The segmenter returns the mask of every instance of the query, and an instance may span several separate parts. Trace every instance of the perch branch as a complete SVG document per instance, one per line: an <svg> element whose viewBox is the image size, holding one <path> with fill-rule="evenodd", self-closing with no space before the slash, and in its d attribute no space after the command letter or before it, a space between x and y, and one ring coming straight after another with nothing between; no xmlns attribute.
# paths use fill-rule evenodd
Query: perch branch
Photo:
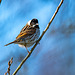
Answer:
<svg viewBox="0 0 75 75"><path fill-rule="evenodd" d="M7 75L8 72L8 75L10 75L10 67L13 61L13 59L12 57L8 63L8 68L6 73L4 74Z"/></svg>
<svg viewBox="0 0 75 75"><path fill-rule="evenodd" d="M30 49L30 53L28 53L28 54L22 61L18 67L12 75L15 75L19 70L24 63L30 56L33 51L39 42L42 38L43 36L50 26L58 11L64 0L61 0L55 12L50 21L45 29L42 33L38 40L31 50Z"/></svg>

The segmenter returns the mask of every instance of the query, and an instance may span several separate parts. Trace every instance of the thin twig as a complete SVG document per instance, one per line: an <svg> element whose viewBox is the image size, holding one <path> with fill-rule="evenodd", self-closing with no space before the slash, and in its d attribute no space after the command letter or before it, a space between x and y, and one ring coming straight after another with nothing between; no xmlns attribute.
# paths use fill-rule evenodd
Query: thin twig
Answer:
<svg viewBox="0 0 75 75"><path fill-rule="evenodd" d="M8 72L8 75L10 75L10 67L13 61L13 56L8 63L8 68L6 73L4 74L7 75Z"/></svg>
<svg viewBox="0 0 75 75"><path fill-rule="evenodd" d="M42 38L43 36L50 26L58 11L64 0L61 0L61 1L58 6L55 12L47 26L38 40L31 50L29 54L28 52L28 54L22 61L18 67L12 75L15 75L19 70L24 63L30 56L33 51L39 42Z"/></svg>

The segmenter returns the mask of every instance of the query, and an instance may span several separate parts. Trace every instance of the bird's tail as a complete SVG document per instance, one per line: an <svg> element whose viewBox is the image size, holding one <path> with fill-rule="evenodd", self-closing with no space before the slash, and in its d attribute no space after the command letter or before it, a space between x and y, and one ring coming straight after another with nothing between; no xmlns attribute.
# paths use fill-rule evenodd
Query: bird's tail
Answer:
<svg viewBox="0 0 75 75"><path fill-rule="evenodd" d="M17 40L14 41L9 43L3 46L7 46L13 43L15 43L19 41Z"/></svg>

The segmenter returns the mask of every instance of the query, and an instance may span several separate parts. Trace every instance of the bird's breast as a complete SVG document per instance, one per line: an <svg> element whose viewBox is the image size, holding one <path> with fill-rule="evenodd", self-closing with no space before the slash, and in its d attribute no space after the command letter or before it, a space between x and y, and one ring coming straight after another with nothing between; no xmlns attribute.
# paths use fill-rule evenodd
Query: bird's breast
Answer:
<svg viewBox="0 0 75 75"><path fill-rule="evenodd" d="M38 39L40 34L40 30L37 28L36 27L36 32L33 34L25 38L23 38L23 40L18 43L21 45L26 45L24 46L29 47L33 45Z"/></svg>

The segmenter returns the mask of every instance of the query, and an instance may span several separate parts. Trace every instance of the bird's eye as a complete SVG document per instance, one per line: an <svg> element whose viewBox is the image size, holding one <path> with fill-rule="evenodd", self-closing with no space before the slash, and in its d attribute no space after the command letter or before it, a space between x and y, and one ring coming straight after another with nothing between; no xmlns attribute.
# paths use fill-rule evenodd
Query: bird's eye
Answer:
<svg viewBox="0 0 75 75"><path fill-rule="evenodd" d="M36 19L32 19L32 21L30 22L38 23L38 20Z"/></svg>

